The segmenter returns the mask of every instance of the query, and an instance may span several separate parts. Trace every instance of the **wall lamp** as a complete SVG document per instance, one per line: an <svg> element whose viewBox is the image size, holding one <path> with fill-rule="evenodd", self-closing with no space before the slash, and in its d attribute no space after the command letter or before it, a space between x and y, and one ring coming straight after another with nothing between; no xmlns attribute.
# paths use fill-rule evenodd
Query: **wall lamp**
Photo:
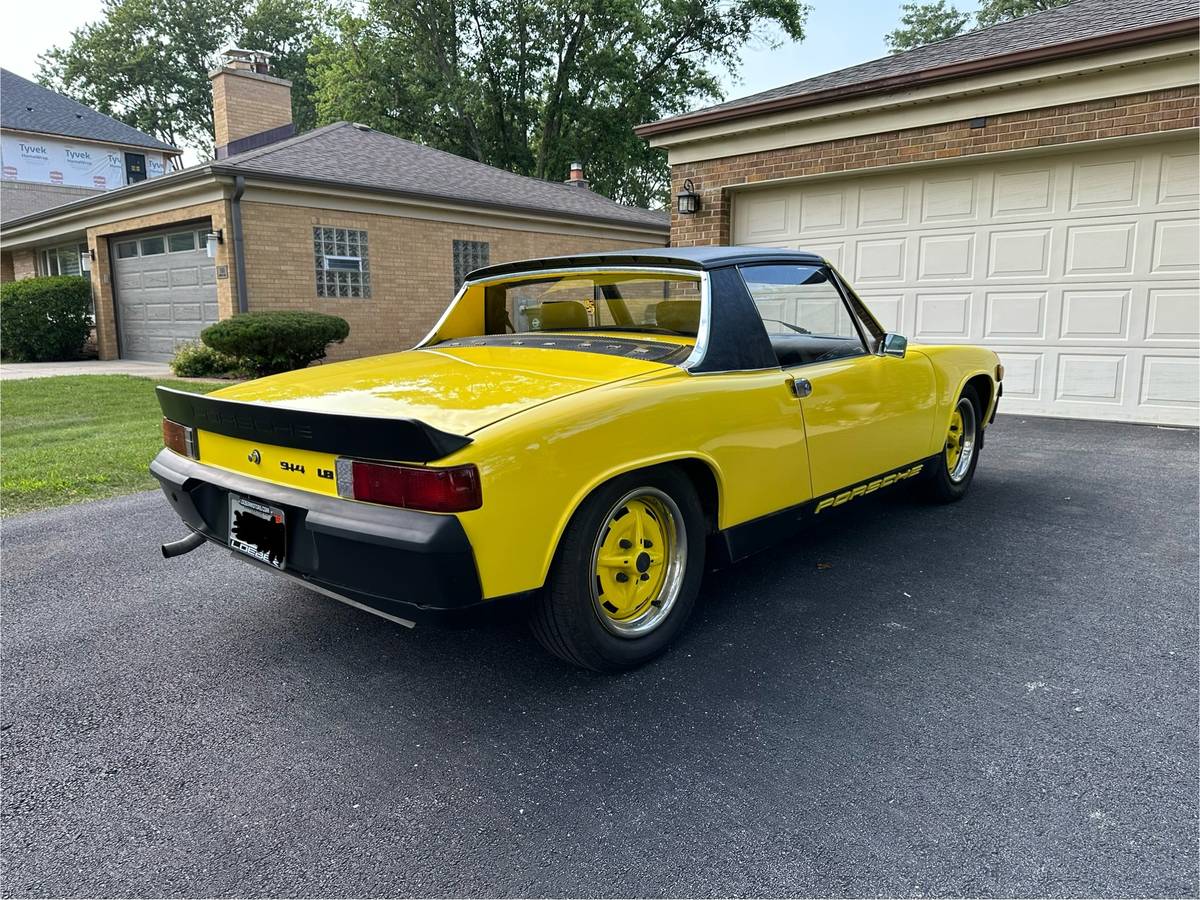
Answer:
<svg viewBox="0 0 1200 900"><path fill-rule="evenodd" d="M700 200L699 196L695 191L692 179L689 178L684 181L682 192L677 195L677 208L680 215L691 215L696 213L700 206Z"/></svg>
<svg viewBox="0 0 1200 900"><path fill-rule="evenodd" d="M216 229L207 233L206 240L206 254L208 258L215 259L217 255L218 246L223 244L223 229Z"/></svg>

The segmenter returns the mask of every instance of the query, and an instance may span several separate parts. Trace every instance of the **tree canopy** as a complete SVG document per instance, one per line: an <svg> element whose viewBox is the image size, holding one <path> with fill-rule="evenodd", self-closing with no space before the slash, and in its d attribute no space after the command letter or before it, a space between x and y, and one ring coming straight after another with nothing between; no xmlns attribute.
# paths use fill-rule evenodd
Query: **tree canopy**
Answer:
<svg viewBox="0 0 1200 900"><path fill-rule="evenodd" d="M926 2L907 2L903 4L900 27L887 34L885 40L893 54L952 37L971 29L971 15L961 11L946 0L926 0ZM974 28L983 28L1064 5L1071 0L982 0L974 16Z"/></svg>
<svg viewBox="0 0 1200 900"><path fill-rule="evenodd" d="M221 51L232 46L247 46L277 54L275 74L293 80L293 116L299 128L316 123L308 80L307 55L317 29L317 11L308 0L104 0L102 19L72 32L68 42L41 55L38 77L43 84L172 144L209 151L213 138L211 88L207 73L216 65Z"/></svg>
<svg viewBox="0 0 1200 900"><path fill-rule="evenodd" d="M565 178L571 160L579 159L595 189L623 202L645 205L665 198L669 176L662 155L633 134L634 126L722 97L717 75L737 68L742 47L776 28L795 41L802 38L807 8L796 0L579 0L369 0L363 13L342 12L335 29L320 39L312 59L316 106L320 120L350 119L521 174L550 179Z"/></svg>

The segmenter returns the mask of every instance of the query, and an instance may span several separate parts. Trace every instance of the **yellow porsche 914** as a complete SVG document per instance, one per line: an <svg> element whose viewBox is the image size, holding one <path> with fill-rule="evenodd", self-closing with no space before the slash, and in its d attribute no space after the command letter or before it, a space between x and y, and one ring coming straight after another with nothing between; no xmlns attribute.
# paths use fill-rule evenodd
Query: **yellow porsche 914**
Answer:
<svg viewBox="0 0 1200 900"><path fill-rule="evenodd" d="M310 368L231 386L205 396L159 388L165 446L150 467L190 534L162 548L171 557L211 541L270 571L395 621L462 620L490 610L521 609L543 646L573 664L605 672L631 668L657 656L681 630L692 611L706 567L732 563L790 535L796 526L893 485L906 484L939 502L958 501L968 490L1002 391L1003 370L993 351L967 346L916 346L882 328L850 285L818 254L789 250L711 247L613 252L507 263L474 271L429 335L410 351Z"/></svg>

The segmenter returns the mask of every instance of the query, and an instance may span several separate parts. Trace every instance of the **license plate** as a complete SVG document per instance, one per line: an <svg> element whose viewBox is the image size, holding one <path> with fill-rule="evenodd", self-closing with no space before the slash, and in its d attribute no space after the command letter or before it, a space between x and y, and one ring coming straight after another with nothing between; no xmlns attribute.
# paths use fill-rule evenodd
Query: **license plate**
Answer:
<svg viewBox="0 0 1200 900"><path fill-rule="evenodd" d="M229 547L279 569L284 567L286 540L285 515L283 510L231 493L229 508Z"/></svg>

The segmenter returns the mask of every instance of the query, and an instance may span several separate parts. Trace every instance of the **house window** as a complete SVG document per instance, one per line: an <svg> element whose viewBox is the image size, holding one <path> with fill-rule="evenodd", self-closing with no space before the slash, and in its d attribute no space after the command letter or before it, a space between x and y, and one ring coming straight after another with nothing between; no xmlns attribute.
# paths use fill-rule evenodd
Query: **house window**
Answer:
<svg viewBox="0 0 1200 900"><path fill-rule="evenodd" d="M44 274L53 276L64 275L82 275L80 254L88 252L87 244L71 244L44 250L42 254L42 266Z"/></svg>
<svg viewBox="0 0 1200 900"><path fill-rule="evenodd" d="M490 247L488 241L454 240L452 249L454 284L454 288L456 292L461 288L468 274L474 270L489 265Z"/></svg>
<svg viewBox="0 0 1200 900"><path fill-rule="evenodd" d="M318 297L352 297L367 298L371 297L367 233L363 230L327 227L313 227L316 284Z"/></svg>
<svg viewBox="0 0 1200 900"><path fill-rule="evenodd" d="M168 251L172 253L180 252L193 251L196 249L194 232L189 231L178 233L168 235Z"/></svg>

